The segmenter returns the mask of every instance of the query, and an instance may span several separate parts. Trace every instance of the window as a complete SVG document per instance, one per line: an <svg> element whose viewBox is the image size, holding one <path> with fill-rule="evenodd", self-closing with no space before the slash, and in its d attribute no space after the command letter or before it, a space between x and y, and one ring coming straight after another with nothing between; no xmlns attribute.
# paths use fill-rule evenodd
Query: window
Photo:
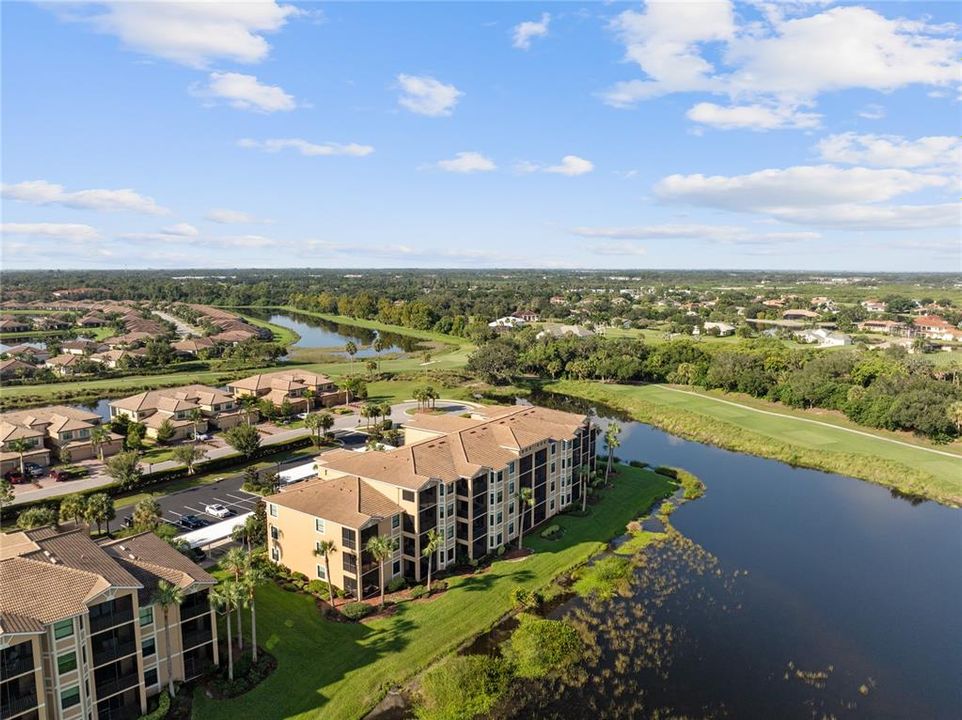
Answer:
<svg viewBox="0 0 962 720"><path fill-rule="evenodd" d="M150 637L143 640L142 645L142 656L147 657L154 655L156 651L156 643L154 637Z"/></svg>
<svg viewBox="0 0 962 720"><path fill-rule="evenodd" d="M156 668L148 669L144 674L144 680L145 686L149 687L154 686L158 684L158 673Z"/></svg>
<svg viewBox="0 0 962 720"><path fill-rule="evenodd" d="M504 498L503 495L503 491L499 490L497 493L497 497L496 501L499 505L500 504L502 503Z"/></svg>
<svg viewBox="0 0 962 720"><path fill-rule="evenodd" d="M60 639L72 636L74 632L73 620L69 619L58 622L54 624L54 635L55 639Z"/></svg>
<svg viewBox="0 0 962 720"><path fill-rule="evenodd" d="M508 529L508 536L510 536L514 534L514 529L513 522L509 524Z"/></svg>
<svg viewBox="0 0 962 720"><path fill-rule="evenodd" d="M80 703L80 690L79 685L61 692L61 706L63 710L71 707Z"/></svg>
<svg viewBox="0 0 962 720"><path fill-rule="evenodd" d="M275 504L271 503L268 506L270 516L274 517L278 517L277 507Z"/></svg>
<svg viewBox="0 0 962 720"><path fill-rule="evenodd" d="M65 654L58 656L57 660L58 672L62 674L70 672L77 668L77 660L75 652L70 652Z"/></svg>
<svg viewBox="0 0 962 720"><path fill-rule="evenodd" d="M453 494L455 491L455 483L453 482L448 484L447 494Z"/></svg>
<svg viewBox="0 0 962 720"><path fill-rule="evenodd" d="M556 465L553 461L550 465L550 473L554 474L556 471Z"/></svg>
<svg viewBox="0 0 962 720"><path fill-rule="evenodd" d="M509 496L513 496L515 493L515 486L514 482L510 482L509 485Z"/></svg>
<svg viewBox="0 0 962 720"><path fill-rule="evenodd" d="M551 452L552 455L556 454L557 449L557 445L553 442L550 446Z"/></svg>
<svg viewBox="0 0 962 720"><path fill-rule="evenodd" d="M512 461L508 463L508 470L509 474L514 474L515 470L515 463L516 462Z"/></svg>
<svg viewBox="0 0 962 720"><path fill-rule="evenodd" d="M489 516L489 526L493 527L495 523L495 517L493 514Z"/></svg>
<svg viewBox="0 0 962 720"><path fill-rule="evenodd" d="M394 561L392 569L393 573L392 573L395 577L401 573L401 561L397 560L399 561Z"/></svg>
<svg viewBox="0 0 962 720"><path fill-rule="evenodd" d="M454 526L452 525L447 528L447 539L451 540L454 536Z"/></svg>
<svg viewBox="0 0 962 720"><path fill-rule="evenodd" d="M315 518L315 526L316 532L321 533L326 533L326 521L321 518Z"/></svg>
<svg viewBox="0 0 962 720"><path fill-rule="evenodd" d="M496 497L494 493L490 493L489 504L494 505L496 501L495 499Z"/></svg>
<svg viewBox="0 0 962 720"><path fill-rule="evenodd" d="M443 504L439 506L439 516L442 520L445 516L445 507Z"/></svg>
<svg viewBox="0 0 962 720"><path fill-rule="evenodd" d="M316 568L317 578L324 580L327 580L326 570L323 565L317 565Z"/></svg>
<svg viewBox="0 0 962 720"><path fill-rule="evenodd" d="M414 502L415 498L414 492L410 490L402 490L402 500L409 502Z"/></svg>
<svg viewBox="0 0 962 720"><path fill-rule="evenodd" d="M278 562L279 560L279 552L277 547L276 546L271 548L271 556L273 561Z"/></svg>
<svg viewBox="0 0 962 720"><path fill-rule="evenodd" d="M502 512L498 512L496 522L497 524L501 524L503 521L503 514Z"/></svg>
<svg viewBox="0 0 962 720"><path fill-rule="evenodd" d="M391 522L392 529L396 529L400 527L401 519L401 515L393 515L392 518L392 524Z"/></svg>
<svg viewBox="0 0 962 720"><path fill-rule="evenodd" d="M145 607L141 607L139 611L139 623L141 627L151 624L153 621L153 606L147 606Z"/></svg>
<svg viewBox="0 0 962 720"><path fill-rule="evenodd" d="M277 527L272 525L271 527L270 525L270 533L271 537L275 540L279 539L279 532Z"/></svg>
<svg viewBox="0 0 962 720"><path fill-rule="evenodd" d="M447 509L447 513L448 517L450 517L454 515L454 503L449 503Z"/></svg>
<svg viewBox="0 0 962 720"><path fill-rule="evenodd" d="M445 494L445 490L446 486L444 484L440 484L439 487L439 494L442 498Z"/></svg>

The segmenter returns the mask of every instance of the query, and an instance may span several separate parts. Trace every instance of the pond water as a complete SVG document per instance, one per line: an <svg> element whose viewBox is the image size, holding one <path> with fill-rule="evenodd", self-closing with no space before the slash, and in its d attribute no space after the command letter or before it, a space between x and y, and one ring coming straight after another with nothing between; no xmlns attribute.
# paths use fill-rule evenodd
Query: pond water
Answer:
<svg viewBox="0 0 962 720"><path fill-rule="evenodd" d="M647 550L628 595L606 602L573 600L551 613L583 626L593 641L585 662L567 680L517 684L495 716L507 718L667 718L962 718L962 512L930 502L913 503L869 483L688 442L643 424L620 420L623 430L618 457L681 467L697 474L708 486L705 497L679 507L670 520L681 536Z"/></svg>
<svg viewBox="0 0 962 720"><path fill-rule="evenodd" d="M102 418L103 422L108 423L110 422L110 399L101 399L101 400L84 403L79 403L72 406L78 409L84 410L96 413Z"/></svg>
<svg viewBox="0 0 962 720"><path fill-rule="evenodd" d="M7 344L3 343L0 343L0 354L7 352L10 349L22 345L26 345L43 351L46 347L46 342L34 340L36 341L12 342Z"/></svg>
<svg viewBox="0 0 962 720"><path fill-rule="evenodd" d="M421 343L416 338L392 333L385 333L357 326L335 323L311 316L298 313L274 313L250 311L249 315L295 331L301 338L292 346L299 348L329 348L333 351L341 352L348 341L354 342L359 349L355 357L374 357L377 353L370 347L379 334L385 346L381 353L416 351Z"/></svg>

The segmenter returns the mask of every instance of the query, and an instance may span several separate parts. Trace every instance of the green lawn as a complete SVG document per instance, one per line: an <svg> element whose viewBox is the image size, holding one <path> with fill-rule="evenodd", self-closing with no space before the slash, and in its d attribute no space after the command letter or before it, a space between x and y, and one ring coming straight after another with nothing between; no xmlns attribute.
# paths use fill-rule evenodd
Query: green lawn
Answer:
<svg viewBox="0 0 962 720"><path fill-rule="evenodd" d="M230 701L212 701L199 692L195 697L194 717L210 720L234 720L241 717L262 718L323 718L352 719L362 717L385 693L496 623L512 606L510 595L514 587L541 588L562 572L580 564L604 547L607 540L623 531L626 523L673 490L673 486L663 477L644 470L625 467L590 516L583 518L563 516L553 521L565 528L564 538L555 542L529 537L524 542L537 553L517 562L496 562L487 572L453 579L450 591L433 601L401 604L393 617L364 624L333 623L322 619L310 597L286 592L270 584L259 591L257 606L259 640L278 660L278 670L255 690Z"/></svg>
<svg viewBox="0 0 962 720"><path fill-rule="evenodd" d="M546 385L548 390L582 397L624 409L640 421L650 423L682 436L732 449L857 477L925 496L953 505L962 505L962 453L959 446L937 446L883 432L855 426L836 416L812 416L761 401L752 401L746 406L732 405L732 396L695 392L679 392L663 385L632 386L573 381L559 381ZM808 418L830 423L826 426L807 422ZM857 428L858 432L850 432L842 428Z"/></svg>

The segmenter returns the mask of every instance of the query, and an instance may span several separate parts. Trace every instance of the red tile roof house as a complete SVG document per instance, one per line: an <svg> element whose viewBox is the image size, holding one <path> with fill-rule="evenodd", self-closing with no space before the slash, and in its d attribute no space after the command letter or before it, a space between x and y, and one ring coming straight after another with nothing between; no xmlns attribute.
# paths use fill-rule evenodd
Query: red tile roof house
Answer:
<svg viewBox="0 0 962 720"><path fill-rule="evenodd" d="M9 348L1 354L33 364L41 364L50 357L49 352L44 349L34 347L28 344L20 344Z"/></svg>
<svg viewBox="0 0 962 720"><path fill-rule="evenodd" d="M535 312L528 310L521 310L523 311L518 311L512 314L512 317L514 317L524 321L525 322L536 322L539 320L539 316Z"/></svg>
<svg viewBox="0 0 962 720"><path fill-rule="evenodd" d="M38 432L42 435L46 446L59 454L64 449L69 450L71 461L76 461L98 457L97 448L91 443L91 429L102 424L102 418L97 413L65 406L50 406L0 414L0 422ZM107 440L100 448L105 458L123 449L123 437L111 432Z"/></svg>
<svg viewBox="0 0 962 720"><path fill-rule="evenodd" d="M918 334L928 339L946 341L957 341L962 340L962 330L961 330L942 318L937 316L927 315L913 319L913 324Z"/></svg>
<svg viewBox="0 0 962 720"><path fill-rule="evenodd" d="M0 320L0 332L6 333L25 332L32 329L32 324L21 319L10 317L5 317Z"/></svg>
<svg viewBox="0 0 962 720"><path fill-rule="evenodd" d="M82 374L85 359L80 355L66 353L49 358L44 364L44 367L49 369L56 374L63 376Z"/></svg>
<svg viewBox="0 0 962 720"><path fill-rule="evenodd" d="M157 429L168 419L175 430L174 441L192 438L195 424L191 418L194 410L200 410L202 418L197 425L197 433L206 432L211 424L223 431L244 422L244 415L233 397L217 389L201 385L191 385L182 387L148 391L110 403L111 418L126 415L131 420L145 423L148 437L156 438Z"/></svg>
<svg viewBox="0 0 962 720"><path fill-rule="evenodd" d="M247 395L253 395L279 406L287 399L299 413L308 409L307 389L311 390L314 394L313 404L328 407L345 403L347 393L338 389L336 384L326 375L300 370L285 370L271 373L260 374L228 383L228 390L238 399Z"/></svg>
<svg viewBox="0 0 962 720"><path fill-rule="evenodd" d="M80 356L104 351L109 348L105 344L82 338L66 341L61 344L61 349L62 353Z"/></svg>
<svg viewBox="0 0 962 720"><path fill-rule="evenodd" d="M17 358L11 358L0 361L0 379L11 379L31 375L36 371L36 367Z"/></svg>
<svg viewBox="0 0 962 720"><path fill-rule="evenodd" d="M31 447L23 456L24 462L33 462L46 467L50 464L50 452L44 445L45 433L41 430L11 423L0 417L0 474L20 469L20 455L9 447L12 442L19 439L27 442Z"/></svg>
<svg viewBox="0 0 962 720"><path fill-rule="evenodd" d="M215 346L214 341L206 337L192 337L173 343L171 347L177 353L181 355L193 356L197 356L199 352L212 350Z"/></svg>

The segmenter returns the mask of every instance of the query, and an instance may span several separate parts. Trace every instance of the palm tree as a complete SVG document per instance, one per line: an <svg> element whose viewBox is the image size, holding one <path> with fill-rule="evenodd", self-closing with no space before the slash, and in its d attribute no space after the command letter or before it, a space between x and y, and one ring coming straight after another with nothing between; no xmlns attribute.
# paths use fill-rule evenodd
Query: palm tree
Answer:
<svg viewBox="0 0 962 720"><path fill-rule="evenodd" d="M220 564L222 568L233 575L235 585L239 587L246 571L250 563L250 557L240 548L232 548L225 555ZM242 651L244 646L242 624L242 614L238 612L237 624L239 649Z"/></svg>
<svg viewBox="0 0 962 720"><path fill-rule="evenodd" d="M326 436L334 424L334 417L329 413L323 412L318 414L320 427L323 431Z"/></svg>
<svg viewBox="0 0 962 720"><path fill-rule="evenodd" d="M247 423L249 426L251 423L251 416L256 410L259 404L259 400L256 395L251 394L249 395L245 395L240 398L240 403L244 411Z"/></svg>
<svg viewBox="0 0 962 720"><path fill-rule="evenodd" d="M608 454L605 475L605 481L607 486L612 467L614 450L620 446L620 438L621 428L620 424L615 421L611 421L608 426L605 432L605 439L608 450Z"/></svg>
<svg viewBox="0 0 962 720"><path fill-rule="evenodd" d="M255 664L257 660L256 614L255 599L256 587L266 581L267 576L264 570L259 566L250 561L248 556L248 564L245 572L241 590L245 596L251 612L251 633L252 659Z"/></svg>
<svg viewBox="0 0 962 720"><path fill-rule="evenodd" d="M353 375L353 370L354 358L358 351L357 345L352 341L348 341L345 346L345 351L350 357L351 367L351 372Z"/></svg>
<svg viewBox="0 0 962 720"><path fill-rule="evenodd" d="M531 488L520 488L517 495L518 505L519 534L518 545L519 550L523 548L524 522L524 506L530 506L533 512L534 500L534 496Z"/></svg>
<svg viewBox="0 0 962 720"><path fill-rule="evenodd" d="M320 443L320 434L319 430L321 422L320 415L311 413L306 416L304 420L304 424L311 432L311 438L316 448Z"/></svg>
<svg viewBox="0 0 962 720"><path fill-rule="evenodd" d="M586 510L587 490L588 490L587 481L590 474L590 466L586 463L581 465L579 469L581 484L581 510L583 514Z"/></svg>
<svg viewBox="0 0 962 720"><path fill-rule="evenodd" d="M443 536L437 530L432 528L428 531L426 543L422 550L422 555L428 559L427 591L430 595L432 580L432 569L434 556L443 543Z"/></svg>
<svg viewBox="0 0 962 720"><path fill-rule="evenodd" d="M90 441L100 461L104 462L103 445L110 439L110 434L107 428L98 424L93 427L90 432Z"/></svg>
<svg viewBox="0 0 962 720"><path fill-rule="evenodd" d="M308 413L314 409L314 401L317 393L313 388L307 387L304 392L304 396L307 401L307 405Z"/></svg>
<svg viewBox="0 0 962 720"><path fill-rule="evenodd" d="M416 388L413 392L413 397L417 402L417 409L420 411L425 400L425 390L422 388Z"/></svg>
<svg viewBox="0 0 962 720"><path fill-rule="evenodd" d="M380 354L384 349L385 346L379 332L373 342L372 347L376 354L376 366L379 371L379 358Z"/></svg>
<svg viewBox="0 0 962 720"><path fill-rule="evenodd" d="M330 555L337 552L337 544L332 540L323 540L318 542L313 555L324 558L325 568L325 576L327 581L329 593L329 598L332 608L335 607L334 593L330 570Z"/></svg>
<svg viewBox="0 0 962 720"><path fill-rule="evenodd" d="M225 581L210 591L209 601L215 608L224 610L226 624L228 659L228 676L230 680L234 679L233 665L232 634L231 614L238 603L239 595L236 583L232 581Z"/></svg>
<svg viewBox="0 0 962 720"><path fill-rule="evenodd" d="M383 610L385 603L385 591L384 568L386 562L391 559L397 547L397 542L392 538L385 536L373 536L368 541L365 548L379 564L380 594L380 606Z"/></svg>
<svg viewBox="0 0 962 720"><path fill-rule="evenodd" d="M199 408L193 408L189 414L189 418L192 424L193 439L196 442L198 438L198 427L203 418L203 414Z"/></svg>
<svg viewBox="0 0 962 720"><path fill-rule="evenodd" d="M246 518L243 524L234 527L231 534L231 539L237 542L242 542L246 544L248 553L252 552L252 541L257 531L257 520L255 516L251 515Z"/></svg>
<svg viewBox="0 0 962 720"><path fill-rule="evenodd" d="M168 690L171 698L174 698L174 691L172 661L169 621L169 611L171 606L179 606L183 603L184 597L183 590L165 580L160 580L153 595L152 602L160 606L162 611L164 623L166 658L168 681ZM211 594L217 591L215 587Z"/></svg>
<svg viewBox="0 0 962 720"><path fill-rule="evenodd" d="M18 438L7 443L7 448L9 451L17 453L19 456L20 475L25 476L24 454L30 450L33 446L30 442L22 438Z"/></svg>
<svg viewBox="0 0 962 720"><path fill-rule="evenodd" d="M439 393L430 385L424 389L425 397L426 401L429 401L431 409L434 409L436 406L436 401L439 397Z"/></svg>

